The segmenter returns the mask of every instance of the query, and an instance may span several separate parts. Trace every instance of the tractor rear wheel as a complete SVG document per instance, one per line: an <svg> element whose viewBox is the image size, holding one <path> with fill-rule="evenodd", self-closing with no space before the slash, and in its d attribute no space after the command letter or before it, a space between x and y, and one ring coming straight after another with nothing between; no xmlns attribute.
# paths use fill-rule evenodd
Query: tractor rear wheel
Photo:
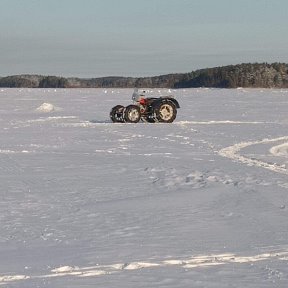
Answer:
<svg viewBox="0 0 288 288"><path fill-rule="evenodd" d="M154 107L154 111L156 118L156 119L158 122L171 123L174 121L177 115L177 109L174 103L170 101L166 101L168 102L163 102L157 103L155 109Z"/></svg>

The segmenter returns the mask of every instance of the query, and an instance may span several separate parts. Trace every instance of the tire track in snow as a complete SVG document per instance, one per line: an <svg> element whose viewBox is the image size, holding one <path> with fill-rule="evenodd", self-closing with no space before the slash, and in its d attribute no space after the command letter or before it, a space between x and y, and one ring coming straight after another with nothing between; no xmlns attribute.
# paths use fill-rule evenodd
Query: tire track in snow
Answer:
<svg viewBox="0 0 288 288"><path fill-rule="evenodd" d="M78 277L82 278L87 277L98 277L111 274L146 269L153 269L169 267L173 266L185 269L190 269L205 268L213 266L227 265L232 264L249 264L268 260L271 261L288 261L288 247L271 251L263 251L263 253L254 255L237 255L233 253L218 254L198 255L181 259L181 258L176 259L168 258L156 261L144 261L125 263L118 263L107 265L99 265L83 267L73 266L63 266L50 270L49 274L39 275L0 275L0 286L15 282L23 281L31 279L31 280L66 277Z"/></svg>
<svg viewBox="0 0 288 288"><path fill-rule="evenodd" d="M227 124L249 124L247 125L254 124L272 124L276 122L268 122L250 121L242 121L224 120L211 120L209 121L176 121L173 123L180 125L192 124L195 125L210 125Z"/></svg>
<svg viewBox="0 0 288 288"><path fill-rule="evenodd" d="M283 174L288 175L288 171L285 165L279 165L265 162L260 160L250 158L240 155L241 148L242 149L252 145L261 144L266 144L275 142L280 141L288 141L288 136L284 136L282 137L270 139L266 139L255 141L247 142L243 142L224 148L219 151L218 150L218 154L224 157L240 162L249 166L254 166L264 168L272 171L275 172Z"/></svg>

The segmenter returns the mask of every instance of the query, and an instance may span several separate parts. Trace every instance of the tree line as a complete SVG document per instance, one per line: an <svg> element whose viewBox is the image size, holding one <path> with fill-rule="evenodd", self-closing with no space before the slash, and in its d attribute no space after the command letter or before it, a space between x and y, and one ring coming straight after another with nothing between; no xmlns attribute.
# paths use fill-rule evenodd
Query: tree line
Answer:
<svg viewBox="0 0 288 288"><path fill-rule="evenodd" d="M232 65L197 70L189 73L184 73L170 74L151 77L106 77L85 79L79 78L68 78L53 76L31 75L21 75L2 77L0 79L0 87L23 88L131 88L138 87L161 88L192 88L203 87L226 88L248 87L255 88L288 88L288 64L284 63L242 63L244 64Z"/></svg>

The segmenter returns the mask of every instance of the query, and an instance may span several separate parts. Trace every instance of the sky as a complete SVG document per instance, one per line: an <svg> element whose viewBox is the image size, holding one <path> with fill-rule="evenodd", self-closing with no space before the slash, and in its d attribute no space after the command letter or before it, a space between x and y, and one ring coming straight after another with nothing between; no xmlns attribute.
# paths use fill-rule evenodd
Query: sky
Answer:
<svg viewBox="0 0 288 288"><path fill-rule="evenodd" d="M288 19L288 0L282 0L0 0L0 77L9 75L30 74L52 75L84 78L110 76L129 76L136 77L189 72L203 68L251 62L288 62L288 39L287 35Z"/></svg>

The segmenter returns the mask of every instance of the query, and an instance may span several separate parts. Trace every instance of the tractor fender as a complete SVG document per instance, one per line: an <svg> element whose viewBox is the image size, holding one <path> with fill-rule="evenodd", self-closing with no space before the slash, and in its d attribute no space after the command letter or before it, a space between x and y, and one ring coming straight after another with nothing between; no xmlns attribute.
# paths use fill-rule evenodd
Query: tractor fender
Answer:
<svg viewBox="0 0 288 288"><path fill-rule="evenodd" d="M181 107L180 106L177 100L173 98L159 98L157 102L158 103L167 103L171 102L175 105L177 109Z"/></svg>

